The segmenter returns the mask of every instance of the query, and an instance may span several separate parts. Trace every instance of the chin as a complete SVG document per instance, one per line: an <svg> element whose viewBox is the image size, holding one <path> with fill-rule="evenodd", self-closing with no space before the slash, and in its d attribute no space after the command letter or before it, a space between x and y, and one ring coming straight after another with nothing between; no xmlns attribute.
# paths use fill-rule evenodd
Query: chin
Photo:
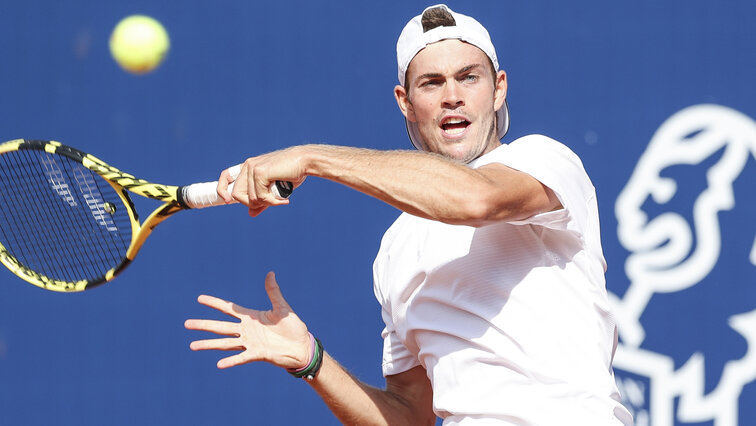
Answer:
<svg viewBox="0 0 756 426"><path fill-rule="evenodd" d="M468 150L462 151L457 151L453 150L451 151L440 152L440 154L448 158L465 163L468 163L477 158L477 155Z"/></svg>

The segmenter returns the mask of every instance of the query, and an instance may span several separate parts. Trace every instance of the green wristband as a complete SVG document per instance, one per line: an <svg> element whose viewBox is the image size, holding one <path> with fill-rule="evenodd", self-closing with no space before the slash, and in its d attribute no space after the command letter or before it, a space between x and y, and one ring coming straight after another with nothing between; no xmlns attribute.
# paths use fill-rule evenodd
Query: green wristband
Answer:
<svg viewBox="0 0 756 426"><path fill-rule="evenodd" d="M324 348L318 338L314 338L315 346L313 355L311 360L307 367L301 370L295 371L287 370L291 375L297 378L303 378L309 381L313 380L322 365Z"/></svg>

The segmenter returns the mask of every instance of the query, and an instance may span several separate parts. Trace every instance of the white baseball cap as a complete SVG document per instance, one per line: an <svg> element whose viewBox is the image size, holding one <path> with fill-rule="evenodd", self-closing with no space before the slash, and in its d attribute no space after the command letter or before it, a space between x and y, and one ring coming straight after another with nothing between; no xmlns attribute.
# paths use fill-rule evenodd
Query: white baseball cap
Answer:
<svg viewBox="0 0 756 426"><path fill-rule="evenodd" d="M397 52L398 78L401 85L405 85L405 75L411 61L417 54L428 45L445 39L458 39L473 45L482 50L490 59L496 72L500 71L496 52L487 30L475 19L465 15L454 12L447 6L443 4L427 7L420 15L410 20L404 28L398 39L396 48ZM440 7L449 12L456 22L456 26L440 26L424 32L422 22L422 16L427 10ZM500 140L507 133L509 126L509 116L507 103L505 99L504 105L497 111L497 136ZM421 138L417 124L405 119L408 134L413 144L417 149L421 149Z"/></svg>

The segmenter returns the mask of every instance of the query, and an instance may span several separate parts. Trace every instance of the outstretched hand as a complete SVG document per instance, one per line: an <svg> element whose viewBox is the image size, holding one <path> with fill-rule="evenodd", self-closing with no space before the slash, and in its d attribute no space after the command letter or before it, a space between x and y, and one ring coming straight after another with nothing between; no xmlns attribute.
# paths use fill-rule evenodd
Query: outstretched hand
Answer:
<svg viewBox="0 0 756 426"><path fill-rule="evenodd" d="M268 272L265 281L265 288L273 308L266 311L252 310L212 296L202 295L198 297L198 302L227 314L238 319L239 321L225 321L190 319L185 322L185 328L210 332L230 337L194 341L189 345L192 350L213 350L242 351L237 354L219 360L217 364L218 368L227 368L255 361L265 361L284 368L301 368L307 364L310 351L310 342L307 327L293 311L282 295L273 272Z"/></svg>

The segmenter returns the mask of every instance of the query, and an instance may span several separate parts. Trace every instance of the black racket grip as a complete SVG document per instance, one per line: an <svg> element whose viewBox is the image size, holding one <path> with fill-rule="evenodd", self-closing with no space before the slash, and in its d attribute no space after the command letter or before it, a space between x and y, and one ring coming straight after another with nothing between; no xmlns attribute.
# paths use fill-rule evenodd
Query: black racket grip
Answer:
<svg viewBox="0 0 756 426"><path fill-rule="evenodd" d="M279 195L283 198L289 198L293 191L293 183L286 181L275 181L275 185Z"/></svg>

